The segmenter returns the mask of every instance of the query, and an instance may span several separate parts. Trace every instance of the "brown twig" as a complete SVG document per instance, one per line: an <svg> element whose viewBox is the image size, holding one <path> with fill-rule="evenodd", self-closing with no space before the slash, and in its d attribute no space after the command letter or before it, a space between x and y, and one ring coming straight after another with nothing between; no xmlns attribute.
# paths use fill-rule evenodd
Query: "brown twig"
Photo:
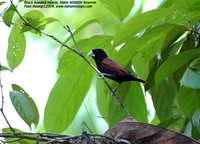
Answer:
<svg viewBox="0 0 200 144"><path fill-rule="evenodd" d="M93 134L84 133L80 135L76 136L72 136L56 134L54 135L46 133L47 134L40 133L36 134L38 133L0 133L0 137L9 138L17 138L19 140L33 140L39 142L51 143L82 143L84 141L90 141L94 143L105 141L103 142L109 142L111 144L116 144L117 142L113 139L109 137L103 135ZM8 143L6 140L5 143Z"/></svg>

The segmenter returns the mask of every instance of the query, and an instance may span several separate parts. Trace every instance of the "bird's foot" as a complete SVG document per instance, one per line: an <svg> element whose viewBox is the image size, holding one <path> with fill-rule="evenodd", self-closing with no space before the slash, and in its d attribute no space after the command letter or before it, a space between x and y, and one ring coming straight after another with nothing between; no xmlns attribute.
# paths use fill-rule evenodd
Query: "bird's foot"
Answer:
<svg viewBox="0 0 200 144"><path fill-rule="evenodd" d="M120 85L120 84L116 86L111 92L112 96L113 96L117 95L115 94Z"/></svg>
<svg viewBox="0 0 200 144"><path fill-rule="evenodd" d="M100 73L99 76L100 79L104 78L104 74L102 73Z"/></svg>

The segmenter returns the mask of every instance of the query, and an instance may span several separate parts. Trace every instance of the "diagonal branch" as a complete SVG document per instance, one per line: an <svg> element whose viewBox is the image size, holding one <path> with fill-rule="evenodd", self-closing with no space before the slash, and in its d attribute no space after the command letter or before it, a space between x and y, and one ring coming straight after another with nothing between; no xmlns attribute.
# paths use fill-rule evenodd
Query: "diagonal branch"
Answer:
<svg viewBox="0 0 200 144"><path fill-rule="evenodd" d="M69 26L65 26L63 25L59 22L70 34L76 47L76 49L74 49L69 46L61 41L57 38L52 35L49 34L43 30L38 29L40 28L35 27L26 21L16 8L15 10L18 15L24 23L24 25L28 26L37 31L52 39L63 46L80 56L90 67L100 75L102 76L101 72L91 63L89 61L83 54L80 50L74 38L73 33L70 28ZM127 109L125 107L117 96L115 92L105 79L106 78L102 77L103 80L106 85L111 92L112 95L117 103L128 116L130 116L131 115ZM12 2L12 0L11 0L11 4Z"/></svg>

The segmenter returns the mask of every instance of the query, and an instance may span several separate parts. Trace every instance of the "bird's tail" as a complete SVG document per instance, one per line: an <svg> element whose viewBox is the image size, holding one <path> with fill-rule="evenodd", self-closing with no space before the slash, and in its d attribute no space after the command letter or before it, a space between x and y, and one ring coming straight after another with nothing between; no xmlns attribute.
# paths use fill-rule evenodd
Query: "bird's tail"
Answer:
<svg viewBox="0 0 200 144"><path fill-rule="evenodd" d="M143 83L145 83L145 81L139 78L135 77L134 76L133 80L136 81Z"/></svg>

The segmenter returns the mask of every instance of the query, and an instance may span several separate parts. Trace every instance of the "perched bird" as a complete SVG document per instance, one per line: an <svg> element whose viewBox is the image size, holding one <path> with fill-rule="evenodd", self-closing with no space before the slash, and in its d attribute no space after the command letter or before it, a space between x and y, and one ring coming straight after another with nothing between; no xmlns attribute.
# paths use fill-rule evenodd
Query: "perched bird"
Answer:
<svg viewBox="0 0 200 144"><path fill-rule="evenodd" d="M112 91L116 91L120 84L125 81L135 81L139 82L144 83L145 81L141 79L136 77L133 75L128 71L108 57L106 53L101 49L94 49L89 52L88 55L92 57L95 61L98 69L103 75L104 76L115 81L119 83L119 85Z"/></svg>

